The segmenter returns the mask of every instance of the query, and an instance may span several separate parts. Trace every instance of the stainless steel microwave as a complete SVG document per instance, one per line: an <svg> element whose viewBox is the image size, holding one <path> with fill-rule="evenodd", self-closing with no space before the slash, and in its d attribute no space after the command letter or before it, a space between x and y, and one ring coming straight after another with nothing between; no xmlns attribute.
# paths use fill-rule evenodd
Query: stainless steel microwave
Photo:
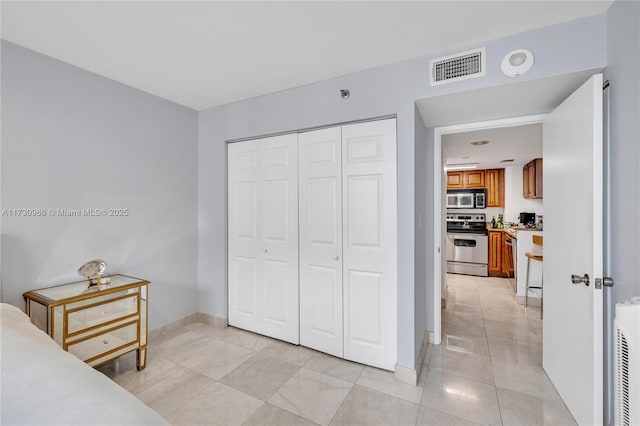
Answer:
<svg viewBox="0 0 640 426"><path fill-rule="evenodd" d="M447 199L446 208L451 209L484 209L486 206L486 189L469 189L465 190L447 190Z"/></svg>

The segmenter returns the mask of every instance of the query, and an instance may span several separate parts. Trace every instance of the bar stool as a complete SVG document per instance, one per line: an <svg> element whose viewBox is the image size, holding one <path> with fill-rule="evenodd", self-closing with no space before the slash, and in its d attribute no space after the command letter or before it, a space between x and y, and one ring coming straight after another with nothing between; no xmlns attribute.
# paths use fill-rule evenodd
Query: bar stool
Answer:
<svg viewBox="0 0 640 426"><path fill-rule="evenodd" d="M533 252L537 250L533 250L530 252L526 252L525 255L527 258L526 288L525 301L525 310L528 306L528 301L529 293L531 289L536 289L540 290L540 318L544 317L543 316L543 299L542 295L543 287L542 275L539 286L534 286L530 285L530 264L531 260L543 262L542 248L543 244L543 237L538 235L532 235L532 241L534 245L534 249L539 246L540 250L538 252L541 254L534 254ZM535 295L535 292L531 292Z"/></svg>

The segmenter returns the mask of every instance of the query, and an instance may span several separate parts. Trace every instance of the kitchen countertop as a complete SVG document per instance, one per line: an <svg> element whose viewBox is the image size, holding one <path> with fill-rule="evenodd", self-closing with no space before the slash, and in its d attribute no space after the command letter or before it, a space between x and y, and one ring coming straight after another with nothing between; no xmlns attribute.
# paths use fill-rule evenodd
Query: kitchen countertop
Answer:
<svg viewBox="0 0 640 426"><path fill-rule="evenodd" d="M506 232L512 236L512 237L516 237L517 231L536 231L541 232L544 230L542 229L536 228L532 228L520 226L512 226L508 228L493 228L491 227L491 223L487 223L487 230L491 232Z"/></svg>

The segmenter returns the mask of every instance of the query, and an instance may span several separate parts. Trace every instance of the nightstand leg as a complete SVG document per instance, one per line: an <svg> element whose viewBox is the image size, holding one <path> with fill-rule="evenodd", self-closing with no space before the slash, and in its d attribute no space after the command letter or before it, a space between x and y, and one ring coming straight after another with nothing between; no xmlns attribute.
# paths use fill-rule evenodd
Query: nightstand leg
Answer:
<svg viewBox="0 0 640 426"><path fill-rule="evenodd" d="M146 360L147 350L146 348L142 348L137 350L137 371L141 371L146 368Z"/></svg>

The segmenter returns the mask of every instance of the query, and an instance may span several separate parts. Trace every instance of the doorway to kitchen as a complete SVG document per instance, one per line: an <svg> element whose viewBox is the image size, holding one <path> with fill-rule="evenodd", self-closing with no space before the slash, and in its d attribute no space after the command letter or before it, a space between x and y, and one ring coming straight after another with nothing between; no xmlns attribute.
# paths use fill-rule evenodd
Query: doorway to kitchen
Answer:
<svg viewBox="0 0 640 426"><path fill-rule="evenodd" d="M441 304L446 310L449 282L461 282L460 277L467 276L484 291L483 283L492 283L487 289L501 288L510 292L502 295L513 299L512 313L517 321L527 313L517 304L523 304L527 298L524 250L531 249L530 232L540 225L535 216L541 217L543 210L542 199L525 199L523 188L523 166L531 161L542 157L542 121L545 115L531 115L520 117L439 127L434 129L434 161L434 234L441 237L435 244L442 248L441 262L434 266L434 308L435 318L434 343L442 340L442 315L438 315ZM453 203L452 195L463 193L476 198L476 202L462 206ZM530 273L530 277L541 277L541 267L533 263ZM497 298L500 291L484 292L485 304L489 304L488 295L495 294ZM533 221L529 224L529 214L521 221L522 212L533 215ZM516 239L518 230L522 233L520 243Z"/></svg>

